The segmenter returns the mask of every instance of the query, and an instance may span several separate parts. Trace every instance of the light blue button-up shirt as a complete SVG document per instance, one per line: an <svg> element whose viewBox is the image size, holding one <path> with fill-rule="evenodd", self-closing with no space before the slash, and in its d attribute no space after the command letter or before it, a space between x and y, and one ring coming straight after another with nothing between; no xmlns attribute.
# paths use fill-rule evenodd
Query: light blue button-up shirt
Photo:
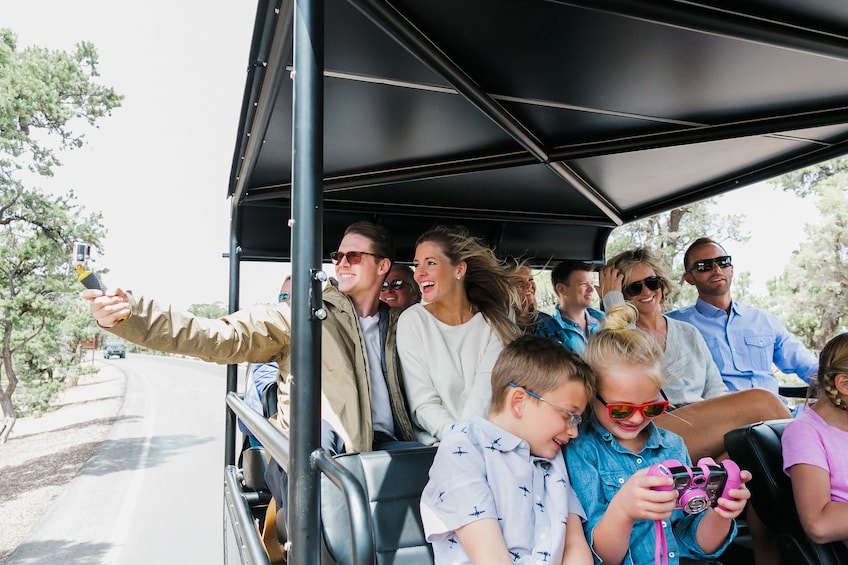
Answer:
<svg viewBox="0 0 848 565"><path fill-rule="evenodd" d="M818 360L798 339L786 330L778 318L766 311L732 302L729 314L699 298L695 305L669 312L667 316L692 324L702 333L713 359L730 391L763 388L778 394L779 383L771 371L774 364L784 373L794 373L809 383L818 369Z"/></svg>
<svg viewBox="0 0 848 565"><path fill-rule="evenodd" d="M681 437L669 431L657 427L651 422L648 427L650 435L645 445L639 453L634 453L620 445L615 437L593 419L582 425L578 437L570 441L564 449L568 470L574 488L586 514L586 535L594 554L594 530L606 511L612 499L631 476L638 470L669 459L675 459L691 467L691 462L685 445ZM677 565L681 556L692 559L708 559L720 555L736 535L735 520L732 529L724 544L716 553L707 554L699 547L696 537L698 523L710 510L697 514L689 515L678 509L673 511L670 519L661 521L666 539L668 565ZM656 545L655 526L652 520L636 520L630 534L629 548L622 565L653 565ZM595 563L601 563L600 558L595 554Z"/></svg>

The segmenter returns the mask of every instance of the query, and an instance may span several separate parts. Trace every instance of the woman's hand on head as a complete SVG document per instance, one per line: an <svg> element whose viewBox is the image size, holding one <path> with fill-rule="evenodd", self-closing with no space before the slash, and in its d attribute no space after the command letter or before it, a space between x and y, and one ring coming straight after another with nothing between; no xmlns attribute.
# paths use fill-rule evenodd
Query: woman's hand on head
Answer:
<svg viewBox="0 0 848 565"><path fill-rule="evenodd" d="M108 290L106 294L99 290L95 289L86 289L79 295L84 299L90 301L90 310L96 322L103 328L110 328L114 327L121 321L127 318L131 313L131 308L127 295L122 289Z"/></svg>
<svg viewBox="0 0 848 565"><path fill-rule="evenodd" d="M595 286L598 295L602 298L610 292L615 291L622 292L624 275L615 266L604 266L599 271L599 286Z"/></svg>

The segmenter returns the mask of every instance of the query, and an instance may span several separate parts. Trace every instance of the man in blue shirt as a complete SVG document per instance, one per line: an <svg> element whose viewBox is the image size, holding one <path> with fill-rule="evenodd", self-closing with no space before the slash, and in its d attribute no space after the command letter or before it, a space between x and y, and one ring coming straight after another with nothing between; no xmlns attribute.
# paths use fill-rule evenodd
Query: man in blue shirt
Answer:
<svg viewBox="0 0 848 565"><path fill-rule="evenodd" d="M552 283L559 300L553 316L554 323L537 324L536 334L554 339L571 351L582 356L589 336L597 332L604 318L603 312L592 307L595 291L592 275L594 268L592 264L576 261L562 261L551 272Z"/></svg>
<svg viewBox="0 0 848 565"><path fill-rule="evenodd" d="M785 373L794 373L809 383L818 369L818 360L798 339L787 331L777 317L761 309L741 305L732 299L730 290L733 274L732 257L716 242L708 238L700 238L691 244L684 255L685 281L697 288L699 297L695 305L669 312L667 316L693 324L699 329L726 384L731 391L762 388L778 393L779 384L772 372L773 364Z"/></svg>

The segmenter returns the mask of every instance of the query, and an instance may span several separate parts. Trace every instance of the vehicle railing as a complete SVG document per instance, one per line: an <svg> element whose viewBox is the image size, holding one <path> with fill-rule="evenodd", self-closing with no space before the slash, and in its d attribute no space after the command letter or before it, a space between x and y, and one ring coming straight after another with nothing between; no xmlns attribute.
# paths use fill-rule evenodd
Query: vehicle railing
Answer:
<svg viewBox="0 0 848 565"><path fill-rule="evenodd" d="M239 470L235 465L226 465L225 470L225 502L233 528L240 556L241 563L248 565L271 565L263 545L257 534L250 508L250 500L241 487L241 478ZM227 404L232 411L261 443L265 449L284 469L288 466L289 454L289 445L288 438L264 417L256 412L245 403L241 394L234 392L229 392L226 397Z"/></svg>
<svg viewBox="0 0 848 565"><path fill-rule="evenodd" d="M283 432L274 426L263 416L259 414L247 405L240 394L235 392L229 392L226 397L227 405L259 441L271 457L280 464L280 465L286 471L289 459L289 440Z"/></svg>
<svg viewBox="0 0 848 565"><path fill-rule="evenodd" d="M371 515L371 510L362 485L353 473L334 460L326 450L319 448L312 452L310 459L312 467L325 475L343 494L348 512L350 527L353 565L370 565L376 562L376 551L370 519Z"/></svg>
<svg viewBox="0 0 848 565"><path fill-rule="evenodd" d="M233 526L234 535L238 548L241 563L247 565L270 565L270 561L255 528L247 499L242 492L240 486L241 482L237 468L233 464L225 467L225 491L224 495L225 505L229 513L230 522Z"/></svg>
<svg viewBox="0 0 848 565"><path fill-rule="evenodd" d="M371 513L364 488L354 474L334 460L325 449L317 449L311 453L310 462L312 468L322 473L343 493L350 522L353 565L375 564L376 552L370 520ZM225 469L226 496L227 504L236 532L243 563L262 564L269 563L267 556L256 534L249 508L249 501L240 488L241 482L237 467L230 465ZM248 406L239 393L229 392L226 398L228 406L262 444L269 454L286 470L288 462L289 442L285 434Z"/></svg>

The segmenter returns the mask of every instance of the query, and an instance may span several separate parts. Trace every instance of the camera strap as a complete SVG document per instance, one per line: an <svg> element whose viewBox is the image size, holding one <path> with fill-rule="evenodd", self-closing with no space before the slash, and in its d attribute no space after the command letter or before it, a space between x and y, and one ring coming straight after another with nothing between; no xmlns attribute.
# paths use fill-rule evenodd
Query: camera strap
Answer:
<svg viewBox="0 0 848 565"><path fill-rule="evenodd" d="M666 537L662 522L661 520L655 520L655 565L667 565L668 561L667 550L667 544Z"/></svg>

